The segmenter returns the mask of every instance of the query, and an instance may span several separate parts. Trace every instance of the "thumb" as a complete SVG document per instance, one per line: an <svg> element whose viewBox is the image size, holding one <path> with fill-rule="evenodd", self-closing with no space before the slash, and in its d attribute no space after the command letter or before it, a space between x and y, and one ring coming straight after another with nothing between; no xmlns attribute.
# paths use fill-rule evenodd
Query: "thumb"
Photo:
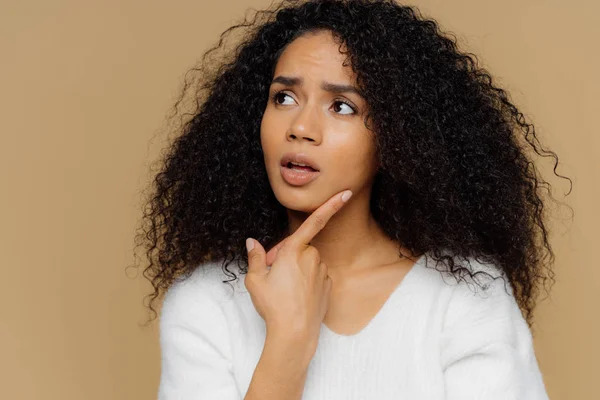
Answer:
<svg viewBox="0 0 600 400"><path fill-rule="evenodd" d="M254 272L260 274L264 274L268 273L266 262L266 255L265 250L261 244L257 240L250 238L246 238L246 245L248 252L248 272Z"/></svg>

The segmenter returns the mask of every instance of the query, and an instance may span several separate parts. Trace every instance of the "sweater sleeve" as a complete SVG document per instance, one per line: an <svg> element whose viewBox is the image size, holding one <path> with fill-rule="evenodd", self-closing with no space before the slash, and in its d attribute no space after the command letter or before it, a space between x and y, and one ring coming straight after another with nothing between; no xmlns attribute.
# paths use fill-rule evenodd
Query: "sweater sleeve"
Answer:
<svg viewBox="0 0 600 400"><path fill-rule="evenodd" d="M510 282L503 275L495 280L489 279L484 282L484 289L480 288L472 282L468 284L462 281L454 287L448 307L441 339L441 364L444 375L446 400L549 400L534 351L532 334L515 300Z"/></svg>
<svg viewBox="0 0 600 400"><path fill-rule="evenodd" d="M161 373L158 392L158 400L238 400L242 398L237 389L233 375L233 369L230 336L222 309L215 294L211 293L210 287L204 283L200 284L198 277L193 276L186 281L180 281L171 286L165 296L162 307L160 321Z"/></svg>

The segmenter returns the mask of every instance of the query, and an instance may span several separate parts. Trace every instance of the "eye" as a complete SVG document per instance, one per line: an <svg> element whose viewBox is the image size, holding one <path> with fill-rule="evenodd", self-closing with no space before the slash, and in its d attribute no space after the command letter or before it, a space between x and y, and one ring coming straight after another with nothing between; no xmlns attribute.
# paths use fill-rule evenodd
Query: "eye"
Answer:
<svg viewBox="0 0 600 400"><path fill-rule="evenodd" d="M334 105L336 105L340 104L350 109L350 113L341 113L341 115L347 115L356 114L357 110L351 105L347 102L339 99L334 100ZM282 97L285 99L285 97L292 97L283 92L284 91L280 91L275 93L271 96L271 101L276 105L285 105L277 101Z"/></svg>
<svg viewBox="0 0 600 400"><path fill-rule="evenodd" d="M279 105L281 104L277 101L280 97L281 94L285 99L286 95L288 97L292 97L281 91L280 92L276 92L272 97L272 101L276 104Z"/></svg>
<svg viewBox="0 0 600 400"><path fill-rule="evenodd" d="M334 104L339 104L344 105L350 109L351 111L351 113L356 113L356 110L348 103L344 101L340 100L336 100ZM349 115L347 114L341 114L344 115Z"/></svg>

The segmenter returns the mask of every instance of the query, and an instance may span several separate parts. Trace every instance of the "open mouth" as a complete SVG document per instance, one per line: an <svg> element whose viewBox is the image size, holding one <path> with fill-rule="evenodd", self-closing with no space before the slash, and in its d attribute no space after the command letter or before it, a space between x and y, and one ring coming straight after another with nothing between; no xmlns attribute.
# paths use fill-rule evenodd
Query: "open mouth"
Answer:
<svg viewBox="0 0 600 400"><path fill-rule="evenodd" d="M309 172L316 172L318 171L312 168L312 167L304 165L300 165L289 162L286 166L287 168L298 171Z"/></svg>
<svg viewBox="0 0 600 400"><path fill-rule="evenodd" d="M320 171L313 168L309 166L303 165L296 165L293 163L289 163L285 165L281 165L281 175L284 180L289 184L293 186L302 186L311 182L316 179L320 175Z"/></svg>

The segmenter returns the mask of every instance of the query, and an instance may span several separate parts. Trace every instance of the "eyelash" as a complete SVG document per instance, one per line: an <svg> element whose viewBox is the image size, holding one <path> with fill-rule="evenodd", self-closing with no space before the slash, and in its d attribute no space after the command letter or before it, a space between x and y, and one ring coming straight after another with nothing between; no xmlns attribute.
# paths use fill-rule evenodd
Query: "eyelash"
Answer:
<svg viewBox="0 0 600 400"><path fill-rule="evenodd" d="M286 94L284 95L289 96L288 94L283 91L279 91L274 93L271 97L271 101L276 105L281 105L276 102L277 96L281 94ZM349 103L343 100L337 99L333 100L336 102L342 103L346 105L350 108L351 108L354 114L356 114L357 110ZM352 114L339 114L342 115L354 115Z"/></svg>

